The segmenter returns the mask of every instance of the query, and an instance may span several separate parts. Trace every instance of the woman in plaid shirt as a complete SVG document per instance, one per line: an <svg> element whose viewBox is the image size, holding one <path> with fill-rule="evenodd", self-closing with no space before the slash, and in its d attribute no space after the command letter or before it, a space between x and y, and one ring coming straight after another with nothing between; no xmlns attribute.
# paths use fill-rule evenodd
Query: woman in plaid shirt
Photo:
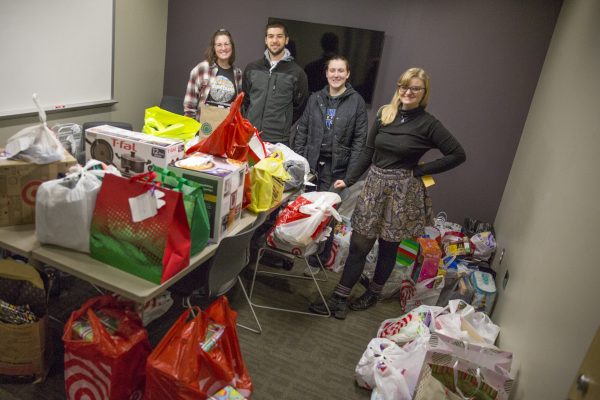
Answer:
<svg viewBox="0 0 600 400"><path fill-rule="evenodd" d="M233 65L235 58L235 46L231 35L226 29L220 29L212 35L211 42L205 53L206 59L194 67L191 71L184 101L184 115L200 120L200 105L205 104L228 107L242 89L242 71Z"/></svg>

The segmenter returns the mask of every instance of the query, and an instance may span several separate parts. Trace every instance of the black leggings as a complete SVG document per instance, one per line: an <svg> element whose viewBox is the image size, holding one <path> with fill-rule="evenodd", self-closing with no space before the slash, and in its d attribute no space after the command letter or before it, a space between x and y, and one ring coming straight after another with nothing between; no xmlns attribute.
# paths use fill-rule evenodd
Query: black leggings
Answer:
<svg viewBox="0 0 600 400"><path fill-rule="evenodd" d="M351 237L348 257L345 264L342 276L340 280L339 285L351 290L359 280L364 269L366 258L377 238L368 238L354 231ZM378 257L373 279L374 283L381 286L385 284L391 274L395 265L396 254L399 242L390 242L379 238Z"/></svg>

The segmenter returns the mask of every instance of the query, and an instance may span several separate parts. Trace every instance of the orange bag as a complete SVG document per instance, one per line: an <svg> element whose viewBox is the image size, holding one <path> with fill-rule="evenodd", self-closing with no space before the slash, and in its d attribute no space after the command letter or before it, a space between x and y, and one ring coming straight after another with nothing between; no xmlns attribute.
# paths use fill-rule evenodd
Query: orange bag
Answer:
<svg viewBox="0 0 600 400"><path fill-rule="evenodd" d="M122 400L140 398L143 392L145 377L145 364L151 349L147 334L138 315L133 309L133 304L120 302L109 294L90 299L78 310L73 312L64 327L63 341L65 349L64 354L64 367L66 399L81 399L79 398ZM107 328L107 318L110 322L111 328ZM103 315L104 322L99 319L98 315Z"/></svg>
<svg viewBox="0 0 600 400"><path fill-rule="evenodd" d="M240 350L236 329L237 313L230 308L226 297L223 296L214 301L204 313L197 307L186 310L174 324L149 357L146 367L147 380L144 400L193 400L207 398L226 385L232 385L245 397L249 397L252 392L252 383ZM223 333L207 353L201 347L206 335L209 322L214 322L225 327ZM196 315L189 319L194 310Z"/></svg>
<svg viewBox="0 0 600 400"><path fill-rule="evenodd" d="M215 129L211 135L186 150L186 156L198 152L209 154L221 157L225 157L243 162L247 162L250 148L249 142L257 132L256 128L246 119L241 115L241 107L245 93L241 92L231 105L229 113L222 123ZM246 171L244 186L244 197L242 207L247 207L251 201L251 185L249 175Z"/></svg>

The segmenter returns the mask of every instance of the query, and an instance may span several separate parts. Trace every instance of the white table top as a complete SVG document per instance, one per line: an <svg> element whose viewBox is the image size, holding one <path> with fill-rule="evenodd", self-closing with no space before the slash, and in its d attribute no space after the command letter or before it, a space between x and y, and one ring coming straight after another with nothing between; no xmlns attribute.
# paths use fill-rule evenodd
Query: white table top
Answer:
<svg viewBox="0 0 600 400"><path fill-rule="evenodd" d="M189 265L167 281L159 285L94 259L88 254L83 253L51 245L44 245L33 250L31 257L37 262L43 263L81 279L118 294L135 302L143 304L166 290L193 270L212 257L216 251L218 244L208 244L201 252L191 257ZM245 211L240 221L233 229L231 235L251 226L257 216Z"/></svg>
<svg viewBox="0 0 600 400"><path fill-rule="evenodd" d="M24 257L29 258L34 249L40 246L35 234L35 225L31 224L29 225L20 225L0 227L0 248L5 249Z"/></svg>
<svg viewBox="0 0 600 400"><path fill-rule="evenodd" d="M212 257L216 251L218 244L208 244L205 249L190 259L190 264L170 279L160 285L156 284L94 259L88 254L83 253L53 245L40 245L36 238L34 225L21 225L19 226L0 227L0 247L30 259L32 264L43 263L81 279L118 294L126 298L142 304L163 292L193 270ZM248 227L255 221L256 215L244 209L240 222L232 230L229 234L235 234ZM284 192L283 201L289 199L296 191ZM277 206L267 212L273 212Z"/></svg>

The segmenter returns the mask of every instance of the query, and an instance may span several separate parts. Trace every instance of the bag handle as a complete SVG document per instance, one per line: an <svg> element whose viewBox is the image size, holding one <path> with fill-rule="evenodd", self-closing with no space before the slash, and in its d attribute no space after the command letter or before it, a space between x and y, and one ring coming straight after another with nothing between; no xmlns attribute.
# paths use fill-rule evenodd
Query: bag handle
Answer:
<svg viewBox="0 0 600 400"><path fill-rule="evenodd" d="M465 400L469 400L473 398L474 394L475 394L479 391L481 387L483 382L481 378L481 372L479 366L476 370L477 387L470 396L465 396L460 389L458 385L458 366L459 360L456 360L452 367L453 369L454 386L457 393L460 396Z"/></svg>
<svg viewBox="0 0 600 400"><path fill-rule="evenodd" d="M43 108L41 106L39 102L38 95L37 93L33 93L32 97L38 111L39 118L42 124L45 126L47 125L46 120L47 122L47 117L45 112Z"/></svg>

